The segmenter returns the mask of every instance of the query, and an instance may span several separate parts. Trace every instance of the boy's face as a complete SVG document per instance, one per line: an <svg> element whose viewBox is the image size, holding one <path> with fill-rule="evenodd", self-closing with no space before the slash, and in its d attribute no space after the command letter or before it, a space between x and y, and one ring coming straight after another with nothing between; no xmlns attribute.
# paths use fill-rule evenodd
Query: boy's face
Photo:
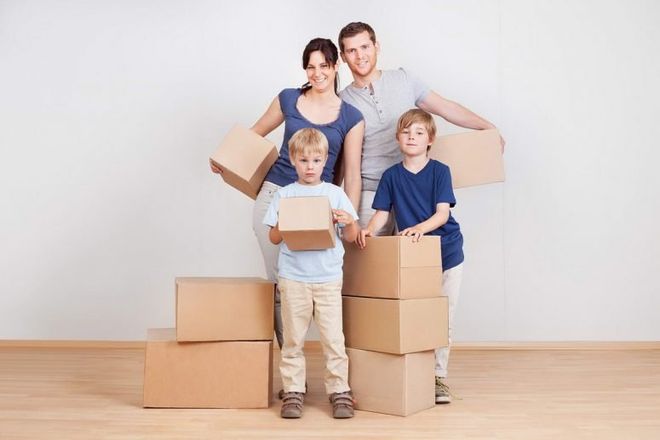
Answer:
<svg viewBox="0 0 660 440"><path fill-rule="evenodd" d="M293 164L296 170L298 177L298 183L305 185L315 185L321 183L321 176L327 160L327 154L301 152L297 154L293 161Z"/></svg>
<svg viewBox="0 0 660 440"><path fill-rule="evenodd" d="M341 54L342 59L346 62L353 75L357 77L367 77L376 69L377 59L378 45L372 42L368 32L364 31L362 33L343 39L344 49Z"/></svg>
<svg viewBox="0 0 660 440"><path fill-rule="evenodd" d="M405 128L399 133L397 137L401 151L406 156L413 156L426 155L427 147L434 141L430 137L426 128L423 124L417 123L412 123L411 125Z"/></svg>

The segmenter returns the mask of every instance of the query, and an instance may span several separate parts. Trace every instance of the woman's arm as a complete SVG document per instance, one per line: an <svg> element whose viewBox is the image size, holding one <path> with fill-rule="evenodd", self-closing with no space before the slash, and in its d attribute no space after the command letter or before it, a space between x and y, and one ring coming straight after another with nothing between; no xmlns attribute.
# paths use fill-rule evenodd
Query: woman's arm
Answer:
<svg viewBox="0 0 660 440"><path fill-rule="evenodd" d="M279 97L276 96L266 111L251 128L251 130L263 137L267 135L284 122L284 116L280 108Z"/></svg>
<svg viewBox="0 0 660 440"><path fill-rule="evenodd" d="M344 179L344 189L355 210L358 211L361 194L361 164L362 148L365 123L361 121L348 132L345 139L343 147Z"/></svg>

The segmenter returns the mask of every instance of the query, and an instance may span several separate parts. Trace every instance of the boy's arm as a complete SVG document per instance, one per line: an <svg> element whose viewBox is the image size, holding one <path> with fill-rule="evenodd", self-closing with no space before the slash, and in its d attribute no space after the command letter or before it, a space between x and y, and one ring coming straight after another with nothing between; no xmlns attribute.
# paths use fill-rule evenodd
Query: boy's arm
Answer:
<svg viewBox="0 0 660 440"><path fill-rule="evenodd" d="M344 225L342 229L342 236L343 240L350 242L355 241L359 232L359 228L356 221L351 214L344 210L340 209L333 209L333 221L336 223L340 223Z"/></svg>
<svg viewBox="0 0 660 440"><path fill-rule="evenodd" d="M436 206L436 213L423 222L411 227L407 228L400 232L400 235L405 236L413 236L413 242L418 241L421 236L442 226L446 223L449 217L450 207L449 203L438 203Z"/></svg>
<svg viewBox="0 0 660 440"><path fill-rule="evenodd" d="M390 214L388 211L377 210L370 220L366 228L359 231L357 238L357 242L358 246L362 249L366 247L366 237L371 236L377 231L379 230L386 224Z"/></svg>
<svg viewBox="0 0 660 440"><path fill-rule="evenodd" d="M481 130L485 129L496 128L495 125L461 105L445 98L431 90L419 104L419 108L423 110L439 116L452 123L461 127ZM500 141L503 153L505 141L500 134Z"/></svg>
<svg viewBox="0 0 660 440"><path fill-rule="evenodd" d="M269 233L269 239L272 243L276 245L282 242L282 236L278 226L278 224L274 225L276 226L270 228Z"/></svg>

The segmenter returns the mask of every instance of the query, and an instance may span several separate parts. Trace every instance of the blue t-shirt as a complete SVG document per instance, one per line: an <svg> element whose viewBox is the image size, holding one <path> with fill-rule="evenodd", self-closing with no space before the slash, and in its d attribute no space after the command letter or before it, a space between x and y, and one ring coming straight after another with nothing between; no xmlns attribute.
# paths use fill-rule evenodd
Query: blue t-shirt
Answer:
<svg viewBox="0 0 660 440"><path fill-rule="evenodd" d="M329 146L328 159L321 177L324 182L332 182L335 164L344 142L346 136L351 129L363 119L362 115L356 108L342 100L339 114L336 120L327 124L315 124L307 120L298 110L296 104L302 93L302 89L283 89L278 96L285 123L283 142L279 152L279 156L264 179L280 186L285 186L298 180L296 172L289 159L288 142L295 132L303 128L315 128L321 131L327 138Z"/></svg>
<svg viewBox="0 0 660 440"><path fill-rule="evenodd" d="M278 265L278 275L283 278L306 283L320 283L334 281L342 279L342 271L344 251L341 238L337 235L334 248L319 250L291 251L283 241L280 246ZM302 197L327 196L333 209L341 209L348 212L356 221L358 217L350 201L342 189L330 183L322 182L317 185L304 185L294 182L278 190L274 196L263 220L264 224L272 227L277 225L280 199L290 197ZM335 227L335 232L339 228Z"/></svg>
<svg viewBox="0 0 660 440"><path fill-rule="evenodd" d="M436 204L441 203L449 203L450 207L454 207L456 202L452 187L451 175L449 167L435 160L431 159L417 174L410 172L400 163L391 167L384 172L377 189L372 206L375 210L390 211L393 206L398 229L402 230L416 225L426 220L436 213ZM464 258L463 249L463 238L459 225L450 213L447 222L442 226L426 234L441 236L441 249L443 270L448 270L463 262Z"/></svg>

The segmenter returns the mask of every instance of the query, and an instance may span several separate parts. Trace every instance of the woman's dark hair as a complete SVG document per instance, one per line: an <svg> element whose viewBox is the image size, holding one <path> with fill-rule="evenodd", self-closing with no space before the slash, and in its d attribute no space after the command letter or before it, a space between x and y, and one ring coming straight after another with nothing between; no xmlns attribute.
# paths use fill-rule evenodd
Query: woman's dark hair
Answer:
<svg viewBox="0 0 660 440"><path fill-rule="evenodd" d="M338 63L339 57L337 48L331 40L323 38L314 38L306 46L303 52L302 59L302 63L303 69L307 69L311 53L319 51L323 54L325 61L333 67ZM339 75L337 74L334 81L334 89L336 95L339 91ZM308 82L302 86L302 92L304 93L311 88L311 84Z"/></svg>

